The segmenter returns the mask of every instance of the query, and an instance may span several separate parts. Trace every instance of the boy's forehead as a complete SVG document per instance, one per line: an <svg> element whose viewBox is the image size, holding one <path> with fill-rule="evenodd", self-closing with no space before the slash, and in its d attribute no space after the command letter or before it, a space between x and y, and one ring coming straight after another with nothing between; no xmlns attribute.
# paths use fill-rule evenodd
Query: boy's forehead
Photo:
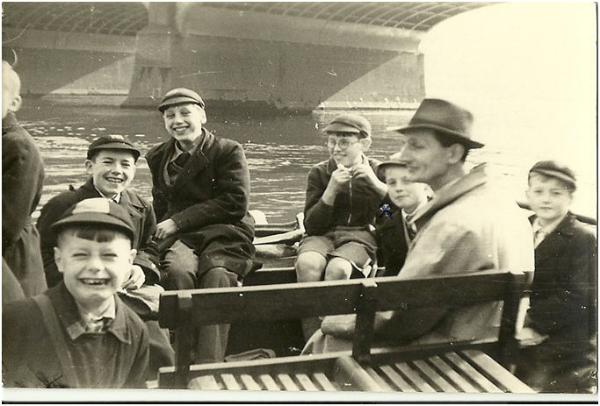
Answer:
<svg viewBox="0 0 600 406"><path fill-rule="evenodd" d="M359 138L359 135L361 134L350 132L327 132L327 136L332 137L354 137Z"/></svg>
<svg viewBox="0 0 600 406"><path fill-rule="evenodd" d="M165 113L176 111L182 109L189 109L187 110L194 109L203 110L202 107L197 104L193 103L183 103L181 104L171 105L164 110L164 114Z"/></svg>

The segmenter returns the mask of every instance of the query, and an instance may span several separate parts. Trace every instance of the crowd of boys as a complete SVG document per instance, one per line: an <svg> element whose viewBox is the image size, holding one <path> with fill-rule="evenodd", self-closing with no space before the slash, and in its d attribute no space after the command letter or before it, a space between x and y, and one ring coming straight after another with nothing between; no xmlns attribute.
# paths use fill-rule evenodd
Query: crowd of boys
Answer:
<svg viewBox="0 0 600 406"><path fill-rule="evenodd" d="M84 166L89 179L81 186L58 194L44 206L36 226L30 221L41 195L44 172L40 155L30 135L17 123L15 113L21 104L19 77L9 64L3 61L3 383L9 387L141 388L160 368L174 363L168 331L162 330L152 316L158 311L158 297L164 289L218 288L241 285L245 276L259 266L254 259L254 222L248 212L250 176L242 145L206 131L205 103L196 92L182 87L166 92L159 105L169 140L151 149L146 156L153 180L152 204L130 188L141 152L130 142L121 136L103 136L90 143ZM519 336L524 346L514 373L540 392L588 392L596 389L596 232L579 222L569 210L577 180L571 169L556 161L538 161L529 172L527 195L533 214L528 220L512 199L499 191L488 177L484 163L467 172L465 162L470 150L485 146L472 136L473 115L464 108L442 99L424 99L407 126L399 128L398 152L382 163L367 157L373 134L369 121L357 114L340 114L324 127L330 159L313 166L308 175L304 213L306 234L299 246L296 268L298 282L391 276L406 279L492 269L516 269L531 272L530 304ZM484 339L497 332L500 319L499 302L452 309L443 303L432 309L377 313L376 334L380 341L410 344ZM345 315L303 320L307 354L349 348L356 318ZM194 362L219 362L225 357L229 325L215 325L199 329Z"/></svg>

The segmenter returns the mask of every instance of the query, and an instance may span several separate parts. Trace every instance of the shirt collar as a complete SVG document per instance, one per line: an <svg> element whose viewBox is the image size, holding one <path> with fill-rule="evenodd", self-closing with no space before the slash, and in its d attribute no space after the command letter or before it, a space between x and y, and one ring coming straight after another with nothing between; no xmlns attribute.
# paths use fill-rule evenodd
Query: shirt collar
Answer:
<svg viewBox="0 0 600 406"><path fill-rule="evenodd" d="M96 186L93 182L92 182L94 189L98 192L100 196L109 200L111 200L117 203L120 203L121 197L121 193L118 193L112 196L108 196L102 193Z"/></svg>
<svg viewBox="0 0 600 406"><path fill-rule="evenodd" d="M67 289L63 282L55 288L49 289L48 294L54 306L57 314L70 339L73 341L77 339L85 333L85 325L84 325L76 303L74 299ZM123 308L124 305L116 295L114 297L114 320L108 327L105 333L109 333L113 335L122 342L129 344L131 340L128 338L127 331L126 317Z"/></svg>
<svg viewBox="0 0 600 406"><path fill-rule="evenodd" d="M207 134L204 128L202 128L202 132L200 136L199 136L194 140L194 144L193 148L188 151L181 150L177 141L174 142L174 148L173 153L169 162L174 161L177 157L185 152L188 152L190 155L194 153L194 151L203 145L207 138Z"/></svg>
<svg viewBox="0 0 600 406"><path fill-rule="evenodd" d="M547 235L554 231L559 224L563 221L567 214L565 214L551 223L544 226L541 225L538 217L535 217L532 226L534 234L538 232L538 231L542 231L545 235Z"/></svg>

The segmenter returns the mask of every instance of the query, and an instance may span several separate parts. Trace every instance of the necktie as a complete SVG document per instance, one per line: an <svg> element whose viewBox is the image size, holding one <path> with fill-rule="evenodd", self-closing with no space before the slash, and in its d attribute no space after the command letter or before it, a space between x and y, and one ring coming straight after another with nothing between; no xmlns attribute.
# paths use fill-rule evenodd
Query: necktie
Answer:
<svg viewBox="0 0 600 406"><path fill-rule="evenodd" d="M541 228L534 233L534 247L536 248L539 246L546 236L546 234Z"/></svg>
<svg viewBox="0 0 600 406"><path fill-rule="evenodd" d="M410 241L413 241L416 235L417 231L416 225L412 222L412 217L411 215L407 215L405 219L406 223L406 228Z"/></svg>
<svg viewBox="0 0 600 406"><path fill-rule="evenodd" d="M167 166L167 172L170 178L173 179L177 177L179 173L180 173L190 157L191 156L189 152L184 152L179 155L176 159L170 162Z"/></svg>

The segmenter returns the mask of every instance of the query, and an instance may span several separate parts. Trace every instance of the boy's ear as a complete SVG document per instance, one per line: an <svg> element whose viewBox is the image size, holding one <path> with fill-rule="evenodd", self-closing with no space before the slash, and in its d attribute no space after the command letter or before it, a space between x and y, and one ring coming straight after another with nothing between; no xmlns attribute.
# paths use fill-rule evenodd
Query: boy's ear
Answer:
<svg viewBox="0 0 600 406"><path fill-rule="evenodd" d="M130 264L133 264L135 258L137 254L137 250L135 249L131 249L130 253L130 257L129 260Z"/></svg>
<svg viewBox="0 0 600 406"><path fill-rule="evenodd" d="M367 151L370 147L372 143L372 139L369 137L365 138L362 138L360 141L363 148L363 151Z"/></svg>
<svg viewBox="0 0 600 406"><path fill-rule="evenodd" d="M62 255L61 251L58 247L54 247L54 257L55 263L59 272L62 273L63 273L62 267L61 264Z"/></svg>
<svg viewBox="0 0 600 406"><path fill-rule="evenodd" d="M91 175L92 174L92 170L93 164L92 160L88 159L86 159L84 163L85 169L86 169L86 173L87 175Z"/></svg>
<svg viewBox="0 0 600 406"><path fill-rule="evenodd" d="M8 111L15 113L16 112L20 109L22 101L22 99L20 95L15 95L17 96L14 96L9 104L8 109Z"/></svg>

